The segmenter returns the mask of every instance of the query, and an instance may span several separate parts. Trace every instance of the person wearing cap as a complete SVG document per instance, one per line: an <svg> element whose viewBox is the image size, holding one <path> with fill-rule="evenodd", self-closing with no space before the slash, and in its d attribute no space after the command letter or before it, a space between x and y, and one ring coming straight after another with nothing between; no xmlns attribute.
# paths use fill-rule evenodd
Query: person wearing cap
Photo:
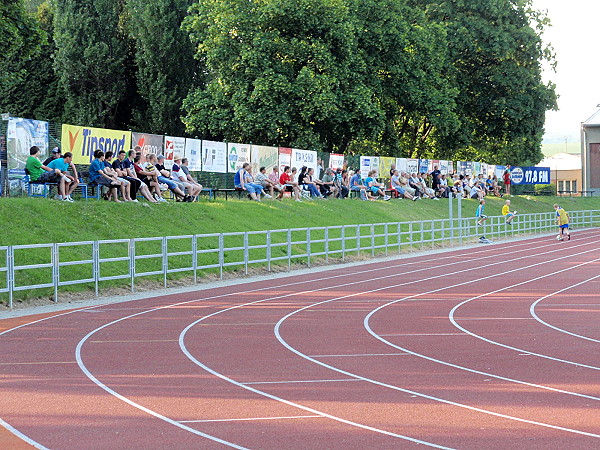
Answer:
<svg viewBox="0 0 600 450"><path fill-rule="evenodd" d="M171 172L171 177L176 184L178 185L179 189L185 192L186 188L188 192L187 201L191 202L195 201L200 192L201 187L188 182L187 177L185 173L182 169L181 162L181 156L175 153L174 158L174 163Z"/></svg>
<svg viewBox="0 0 600 450"><path fill-rule="evenodd" d="M165 168L164 163L165 156L161 154L157 156L153 154L148 154L147 159L150 164L154 166L155 170L158 171L158 183L166 184L170 191L171 190L178 200L183 201L188 201L188 197L177 185L170 177L170 171Z"/></svg>
<svg viewBox="0 0 600 450"><path fill-rule="evenodd" d="M51 152L50 156L44 160L43 165L48 166L50 162L51 162L56 159L61 158L61 151L58 147L54 147Z"/></svg>

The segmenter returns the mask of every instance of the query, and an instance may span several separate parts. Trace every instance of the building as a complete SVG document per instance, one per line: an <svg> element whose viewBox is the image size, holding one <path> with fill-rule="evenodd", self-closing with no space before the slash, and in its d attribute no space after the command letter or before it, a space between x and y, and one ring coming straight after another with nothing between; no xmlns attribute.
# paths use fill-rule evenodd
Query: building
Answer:
<svg viewBox="0 0 600 450"><path fill-rule="evenodd" d="M540 167L549 167L550 171L551 183L556 186L558 195L580 195L582 190L582 162L580 154L558 153L542 160L537 166Z"/></svg>
<svg viewBox="0 0 600 450"><path fill-rule="evenodd" d="M583 181L582 188L583 191L590 191L594 193L600 193L600 110L595 113L581 125L581 156L583 169L582 174Z"/></svg>

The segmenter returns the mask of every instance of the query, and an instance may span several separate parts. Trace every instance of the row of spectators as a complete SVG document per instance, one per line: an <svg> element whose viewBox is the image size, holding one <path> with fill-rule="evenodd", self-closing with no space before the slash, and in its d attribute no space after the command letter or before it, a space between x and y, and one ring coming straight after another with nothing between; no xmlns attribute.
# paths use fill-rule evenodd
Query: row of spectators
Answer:
<svg viewBox="0 0 600 450"><path fill-rule="evenodd" d="M319 179L315 174L313 168L302 167L299 171L286 165L281 175L277 166L273 167L272 172L267 175L265 167L261 167L258 174L254 175L252 167L248 162L234 174L234 184L237 189L246 191L253 200L260 201L261 197L281 199L285 192L290 192L296 201L304 199L324 199L329 197L346 198L352 190L363 200L391 199L390 193L397 197L415 201L422 198L436 200L450 196L482 199L489 194L502 197L500 185L496 176L488 176L487 180L482 174L475 177L454 174L450 175L442 174L436 165L431 173L410 174L398 171L393 164L390 170L390 183L389 187L378 180L377 171L371 170L366 178L362 178L360 172L344 169L333 170L329 168L324 170L324 175Z"/></svg>
<svg viewBox="0 0 600 450"><path fill-rule="evenodd" d="M502 197L500 186L496 177L479 175L475 177L454 174L450 175L442 174L436 165L430 174L406 173L391 165L389 186L378 180L378 173L372 169L366 178L362 178L360 172L344 169L325 169L322 177L317 177L313 168L303 167L299 170L285 165L282 174L276 165L268 175L265 167L261 167L255 176L250 163L245 163L234 175L235 188L244 191L254 200L260 201L261 197L281 199L286 191L297 201L304 199L346 198L352 190L363 200L390 200L392 196L416 201L421 198L436 200L443 197L459 196L481 200L487 195ZM138 147L128 152L121 150L116 156L110 151L105 153L97 149L89 169L89 184L107 187L105 199L120 202L119 193L124 201L137 202L138 193L151 203L164 202L163 191L170 190L177 201L194 202L203 187L190 173L187 159L174 155L174 163L170 170L164 166L164 155L143 154ZM26 170L33 183L56 183L58 187L57 199L72 202L71 195L79 183L79 177L70 152L61 155L59 148L53 149L51 156L42 163L39 159L39 148L35 146L30 149L30 156L26 163Z"/></svg>

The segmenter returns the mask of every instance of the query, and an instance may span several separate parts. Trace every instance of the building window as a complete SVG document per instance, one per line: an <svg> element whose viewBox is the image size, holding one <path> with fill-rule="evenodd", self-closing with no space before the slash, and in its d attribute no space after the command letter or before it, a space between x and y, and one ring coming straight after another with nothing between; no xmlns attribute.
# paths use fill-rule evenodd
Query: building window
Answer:
<svg viewBox="0 0 600 450"><path fill-rule="evenodd" d="M573 192L577 192L577 182L578 181L574 180L571 182L572 190Z"/></svg>
<svg viewBox="0 0 600 450"><path fill-rule="evenodd" d="M571 181L569 180L570 181L565 181L565 191L570 192L571 192Z"/></svg>
<svg viewBox="0 0 600 450"><path fill-rule="evenodd" d="M564 181L560 180L562 181L558 181L558 191L560 192L564 191Z"/></svg>

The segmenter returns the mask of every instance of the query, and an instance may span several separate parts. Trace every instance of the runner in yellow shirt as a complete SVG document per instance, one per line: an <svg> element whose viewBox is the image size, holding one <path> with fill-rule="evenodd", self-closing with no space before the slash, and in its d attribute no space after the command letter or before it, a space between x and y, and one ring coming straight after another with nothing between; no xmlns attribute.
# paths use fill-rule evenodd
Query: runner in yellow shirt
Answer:
<svg viewBox="0 0 600 450"><path fill-rule="evenodd" d="M570 240L569 221L569 216L567 212L561 207L557 204L554 204L554 208L556 211L556 221L559 227L559 235L557 236L557 240L562 241L564 240L565 231L567 236L567 240Z"/></svg>
<svg viewBox="0 0 600 450"><path fill-rule="evenodd" d="M502 208L502 212L501 210L503 216L506 216L506 224L512 225L512 221L517 213L517 211L510 212L510 206L511 202L510 200L506 200L505 204Z"/></svg>

